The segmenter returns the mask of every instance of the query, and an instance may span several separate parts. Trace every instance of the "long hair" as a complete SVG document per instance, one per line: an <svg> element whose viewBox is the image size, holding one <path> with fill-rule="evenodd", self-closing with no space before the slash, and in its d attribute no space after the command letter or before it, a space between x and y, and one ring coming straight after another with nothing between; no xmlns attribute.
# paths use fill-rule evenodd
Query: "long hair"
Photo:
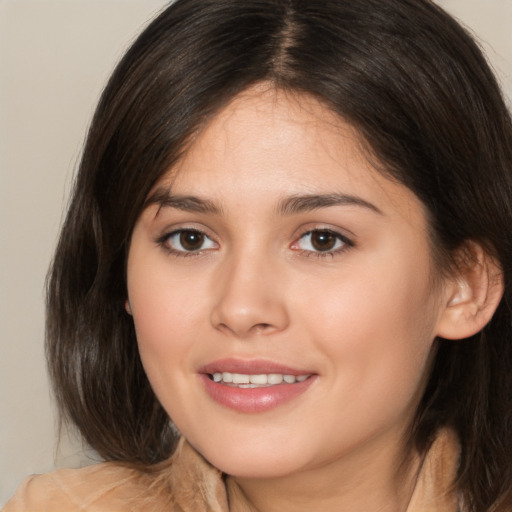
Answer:
<svg viewBox="0 0 512 512"><path fill-rule="evenodd" d="M428 215L434 257L440 267L453 267L453 253L471 239L479 243L502 265L506 291L494 317L481 333L461 341L436 340L437 353L423 399L417 412L411 439L420 450L425 450L440 427L449 426L457 432L462 448L457 488L469 512L502 510L512 494L512 129L510 118L494 76L479 49L465 30L430 0L176 0L147 27L118 65L103 94L90 128L72 197L48 281L47 318L47 354L56 396L65 417L77 425L85 440L107 459L150 465L171 455L175 440L169 419L154 395L140 362L132 319L126 313L125 262L132 230L153 184L178 161L198 129L239 92L263 80L279 88L313 95L360 132L368 157L380 172L410 188L423 203Z"/></svg>

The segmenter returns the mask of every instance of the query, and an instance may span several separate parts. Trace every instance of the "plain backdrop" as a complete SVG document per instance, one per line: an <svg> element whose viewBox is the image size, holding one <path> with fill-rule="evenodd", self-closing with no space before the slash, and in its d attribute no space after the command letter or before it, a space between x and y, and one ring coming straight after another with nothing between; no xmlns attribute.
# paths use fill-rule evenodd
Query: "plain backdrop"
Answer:
<svg viewBox="0 0 512 512"><path fill-rule="evenodd" d="M26 474L45 472L61 466L80 466L94 461L94 455L83 448L78 440L65 434L57 445L55 415L47 380L43 352L44 308L43 289L46 274L84 137L97 98L114 64L147 21L166 3L162 0L0 0L0 507L4 504ZM465 23L476 34L498 74L508 98L512 98L512 0L439 0L440 4Z"/></svg>

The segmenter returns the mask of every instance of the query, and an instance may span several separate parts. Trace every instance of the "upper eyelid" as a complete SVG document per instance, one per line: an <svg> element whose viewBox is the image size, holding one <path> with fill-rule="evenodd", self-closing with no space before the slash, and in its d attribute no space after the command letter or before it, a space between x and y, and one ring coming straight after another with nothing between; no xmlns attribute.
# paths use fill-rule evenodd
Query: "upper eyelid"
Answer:
<svg viewBox="0 0 512 512"><path fill-rule="evenodd" d="M295 240L291 245L295 244L305 236L310 235L316 232L327 232L331 233L336 237L346 246L351 247L355 246L355 242L352 239L340 232L332 229L328 229L314 228L316 229L311 229L303 233L297 238ZM330 252L337 252L335 250ZM328 251L324 251L327 253Z"/></svg>
<svg viewBox="0 0 512 512"><path fill-rule="evenodd" d="M189 225L188 223L181 224L177 223L174 225L168 225L163 228L158 230L159 235L155 238L161 238L168 237L178 232L187 231L192 231L204 234L204 235L213 240L217 237L213 234L212 230L202 224L198 226L197 223L189 223L193 225Z"/></svg>
<svg viewBox="0 0 512 512"><path fill-rule="evenodd" d="M337 227L326 224L319 224L311 223L307 224L295 232L294 239L296 240L305 235L313 232L320 231L327 231L332 233L338 236L349 243L355 245L357 239L357 235L351 231L345 228Z"/></svg>
<svg viewBox="0 0 512 512"><path fill-rule="evenodd" d="M192 232L199 233L212 240L215 241L213 236L207 230L193 227L180 227L176 228L167 229L163 230L161 235L157 238L168 238L182 232Z"/></svg>

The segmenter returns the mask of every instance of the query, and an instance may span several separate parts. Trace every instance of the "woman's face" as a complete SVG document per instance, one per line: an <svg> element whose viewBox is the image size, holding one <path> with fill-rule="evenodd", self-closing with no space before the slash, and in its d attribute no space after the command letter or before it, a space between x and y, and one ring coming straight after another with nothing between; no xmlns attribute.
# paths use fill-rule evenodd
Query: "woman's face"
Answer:
<svg viewBox="0 0 512 512"><path fill-rule="evenodd" d="M431 261L426 217L420 203L408 189L385 178L371 168L361 154L357 133L314 99L258 87L239 95L200 132L184 158L152 191L150 205L144 210L134 229L128 260L128 310L133 314L142 361L154 391L182 434L215 466L232 475L248 478L277 477L328 466L341 468L380 457L396 457L415 412L428 369L433 341L446 301Z"/></svg>

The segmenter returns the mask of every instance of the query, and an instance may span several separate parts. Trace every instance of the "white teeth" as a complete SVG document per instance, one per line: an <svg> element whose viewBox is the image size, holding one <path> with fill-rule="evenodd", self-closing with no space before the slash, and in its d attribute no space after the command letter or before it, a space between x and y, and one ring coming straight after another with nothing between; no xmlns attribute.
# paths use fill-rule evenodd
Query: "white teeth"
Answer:
<svg viewBox="0 0 512 512"><path fill-rule="evenodd" d="M262 385L267 384L267 375L263 374L259 374L261 375L251 375L249 378L249 380L251 384L258 384Z"/></svg>
<svg viewBox="0 0 512 512"><path fill-rule="evenodd" d="M232 373L232 382L235 384L249 384L250 382L250 375Z"/></svg>
<svg viewBox="0 0 512 512"><path fill-rule="evenodd" d="M279 374L242 374L227 372L217 372L212 375L213 382L236 385L243 388L254 387L278 385L284 382L288 384L292 384L305 381L310 375L299 375L299 376Z"/></svg>
<svg viewBox="0 0 512 512"><path fill-rule="evenodd" d="M268 375L267 376L267 383L271 385L277 384L281 384L283 381L283 375L281 374L270 374Z"/></svg>

